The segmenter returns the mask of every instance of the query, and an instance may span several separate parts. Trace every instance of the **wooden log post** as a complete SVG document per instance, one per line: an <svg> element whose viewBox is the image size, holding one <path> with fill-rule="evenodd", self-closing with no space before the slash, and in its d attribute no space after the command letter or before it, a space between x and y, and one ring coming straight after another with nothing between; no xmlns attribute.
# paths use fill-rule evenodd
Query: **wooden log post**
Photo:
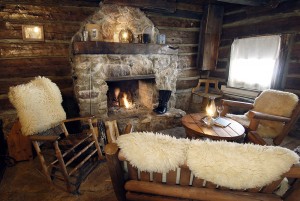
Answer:
<svg viewBox="0 0 300 201"><path fill-rule="evenodd" d="M118 159L118 153L119 151L117 145L113 143L105 145L105 149L106 157L110 175L115 193L116 197L117 197L118 201L124 201L126 200L125 193L126 193L124 188L125 182L124 176L121 165L120 161Z"/></svg>

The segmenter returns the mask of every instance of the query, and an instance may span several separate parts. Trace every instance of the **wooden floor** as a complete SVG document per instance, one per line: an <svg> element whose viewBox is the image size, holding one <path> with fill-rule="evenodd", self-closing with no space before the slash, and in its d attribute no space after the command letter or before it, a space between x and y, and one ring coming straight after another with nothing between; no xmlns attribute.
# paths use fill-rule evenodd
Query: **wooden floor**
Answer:
<svg viewBox="0 0 300 201"><path fill-rule="evenodd" d="M39 163L37 157L32 161L26 161L17 163L15 166L7 168L0 185L0 201L42 201L58 200L71 201L91 201L89 200L98 201L114 201L116 200L111 183L106 162L101 163L88 177L80 186L80 195L76 195L70 194L59 189L52 185L49 185L39 170ZM287 137L282 144L282 146L292 149L300 145L300 140L292 137ZM184 129L181 127L163 131L163 133L178 137L185 137Z"/></svg>

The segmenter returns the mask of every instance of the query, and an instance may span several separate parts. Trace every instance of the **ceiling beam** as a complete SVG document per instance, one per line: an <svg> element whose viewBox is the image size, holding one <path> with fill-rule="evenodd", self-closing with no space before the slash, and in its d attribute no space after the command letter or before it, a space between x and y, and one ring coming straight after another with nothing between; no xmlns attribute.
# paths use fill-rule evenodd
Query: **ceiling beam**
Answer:
<svg viewBox="0 0 300 201"><path fill-rule="evenodd" d="M236 4L251 6L260 6L268 4L269 1L267 0L216 0L219 2L231 3Z"/></svg>

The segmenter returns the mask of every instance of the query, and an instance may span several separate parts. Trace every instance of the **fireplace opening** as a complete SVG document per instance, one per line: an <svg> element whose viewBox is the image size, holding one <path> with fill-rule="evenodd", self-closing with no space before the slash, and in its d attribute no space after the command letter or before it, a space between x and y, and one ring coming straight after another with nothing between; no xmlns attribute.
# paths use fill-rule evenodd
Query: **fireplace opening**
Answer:
<svg viewBox="0 0 300 201"><path fill-rule="evenodd" d="M154 98L156 94L155 83L155 79L144 79L140 80L133 80L111 81L107 81L108 89L107 96L107 100L108 114L116 114L133 113L152 110L154 102Z"/></svg>

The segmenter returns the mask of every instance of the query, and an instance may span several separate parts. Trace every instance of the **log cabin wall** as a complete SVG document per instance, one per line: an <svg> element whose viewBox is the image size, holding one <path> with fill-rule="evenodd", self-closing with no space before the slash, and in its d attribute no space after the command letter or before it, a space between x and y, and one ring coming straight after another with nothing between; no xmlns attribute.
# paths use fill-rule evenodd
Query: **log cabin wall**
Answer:
<svg viewBox="0 0 300 201"><path fill-rule="evenodd" d="M230 48L232 43L235 38L272 34L290 34L291 38L290 46L287 48L288 54L287 60L284 64L285 72L281 85L284 90L296 93L299 97L300 93L300 28L299 23L300 17L299 13L300 9L300 1L288 1L280 4L276 7L255 7L237 6L225 7L224 14L221 39L219 49L217 66L215 71L210 72L210 76L218 79L225 83L228 77L228 73L230 54Z"/></svg>
<svg viewBox="0 0 300 201"><path fill-rule="evenodd" d="M99 0L59 0L49 0L45 1L39 0L30 0L12 1L8 0L0 2L0 15L2 19L0 22L0 80L0 119L4 119L4 131L6 136L9 132L16 117L16 113L9 101L7 95L10 86L16 85L27 82L37 76L45 76L49 78L57 84L62 92L64 99L73 98L73 85L71 68L69 60L69 44L73 35L79 30L82 22L95 11L99 8ZM199 77L199 71L196 67L196 60L198 48L198 42L200 26L203 10L201 1L191 0L177 0L177 2L171 0L175 6L176 12L167 12L161 9L148 9L142 6L141 8L152 21L162 34L166 34L166 44L171 44L179 47L179 63L178 68L179 72L177 84L177 100L176 107L184 110L188 109L188 103L191 93L191 88L195 86ZM23 41L22 36L22 25L44 25L45 41L39 42L31 42ZM141 4L150 2L146 0L136 1Z"/></svg>
<svg viewBox="0 0 300 201"><path fill-rule="evenodd" d="M0 73L0 118L4 120L4 130L7 135L16 116L15 111L9 101L7 95L10 86L12 86L27 82L37 76L45 76L49 78L57 84L62 92L64 99L65 100L73 97L73 85L71 67L69 60L69 44L72 37L79 29L82 21L97 9L98 9L99 1L92 0L88 1L72 0L49 0L45 1L39 0L23 0L19 1L1 1L0 6ZM45 41L33 42L23 41L22 34L22 25L43 25Z"/></svg>
<svg viewBox="0 0 300 201"><path fill-rule="evenodd" d="M216 78L220 80L222 84L226 84L228 76L231 44L235 38L239 38L253 36L271 34L289 34L291 40L288 47L286 49L288 55L287 60L283 63L284 67L284 75L281 84L282 90L292 92L300 96L300 22L300 17L299 13L300 9L300 1L289 1L279 4L276 8L268 7L258 7L234 6L224 6L224 15L222 29L222 33L219 48L216 70L210 72L210 77ZM296 136L296 135L300 130L300 121L299 119L291 134Z"/></svg>

